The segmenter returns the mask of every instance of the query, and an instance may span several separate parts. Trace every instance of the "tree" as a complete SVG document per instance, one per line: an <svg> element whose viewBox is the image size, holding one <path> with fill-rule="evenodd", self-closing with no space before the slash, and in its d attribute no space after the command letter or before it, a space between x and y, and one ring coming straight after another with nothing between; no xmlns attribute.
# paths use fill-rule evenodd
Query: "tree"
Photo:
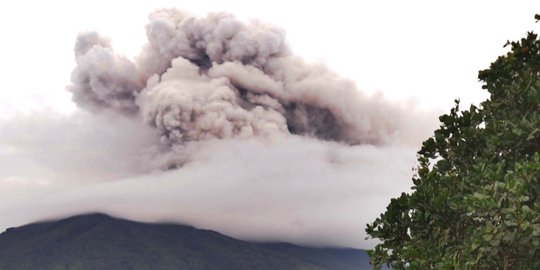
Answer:
<svg viewBox="0 0 540 270"><path fill-rule="evenodd" d="M424 142L418 154L418 166L413 181L413 192L392 199L385 212L371 224L367 225L366 231L370 237L380 239L381 243L368 252L376 269L385 263L396 269L540 269L540 40L536 34L529 32L526 37L516 42L509 42L505 45L511 48L507 54L498 58L488 69L479 72L479 79L484 83L482 88L490 92L490 97L478 107L473 105L465 111L460 109L458 100L450 113L439 117L441 124L432 137ZM540 15L535 15L538 22Z"/></svg>

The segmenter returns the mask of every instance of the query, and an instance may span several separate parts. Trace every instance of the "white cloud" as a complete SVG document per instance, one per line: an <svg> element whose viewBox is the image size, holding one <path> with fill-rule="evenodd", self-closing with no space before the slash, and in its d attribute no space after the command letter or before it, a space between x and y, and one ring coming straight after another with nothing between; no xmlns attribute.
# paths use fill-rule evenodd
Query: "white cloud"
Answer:
<svg viewBox="0 0 540 270"><path fill-rule="evenodd" d="M187 223L198 227L216 230L226 234L248 240L287 241L303 244L367 247L372 244L364 241L364 225L379 215L390 198L409 188L416 149L398 146L375 147L371 146L349 146L293 136L285 136L271 141L257 139L216 141L198 143L193 154L193 161L180 169L146 174L104 182L98 180L99 176L91 173L85 178L96 176L96 182L74 187L50 188L45 192L34 193L32 199L1 197L0 202L0 229L45 218L57 217L86 212L97 211L144 221L171 221ZM23 186L12 186L11 189L26 188Z"/></svg>

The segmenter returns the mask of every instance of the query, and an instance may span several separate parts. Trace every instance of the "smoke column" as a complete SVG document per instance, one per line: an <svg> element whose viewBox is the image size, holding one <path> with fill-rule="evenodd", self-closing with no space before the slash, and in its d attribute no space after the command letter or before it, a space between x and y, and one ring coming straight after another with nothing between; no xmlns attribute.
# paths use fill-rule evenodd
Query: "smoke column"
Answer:
<svg viewBox="0 0 540 270"><path fill-rule="evenodd" d="M76 63L68 90L79 109L67 116L48 112L0 121L0 190L6 191L0 197L0 230L36 221L91 212L102 212L129 219L152 222L178 222L216 231L245 240L289 242L322 246L367 247L372 244L365 241L364 225L378 216L391 198L408 189L418 145L433 129L436 118L433 113L423 113L408 105L389 102L380 95L368 95L358 90L352 81L341 77L322 64L308 64L288 48L283 29L259 22L245 23L226 13L215 13L199 18L171 8L151 13L146 29L148 42L137 57L129 58L115 52L109 39L94 32L79 33L74 49Z"/></svg>
<svg viewBox="0 0 540 270"><path fill-rule="evenodd" d="M352 81L342 78L321 64L307 64L300 58L292 54L286 44L284 31L278 27L258 22L244 23L225 13L215 13L199 18L175 9L157 10L149 16L150 21L146 28L148 43L134 61L115 53L110 46L110 41L93 32L80 33L75 46L76 67L72 74L72 85L68 87L77 105L92 112L107 111L140 119L155 129L166 149L177 149L190 142L217 139L259 137L264 138L292 134L353 145L360 144L380 145L396 140L409 141L413 136L403 127L411 124L411 119L404 119L402 109L377 97L369 97L358 91Z"/></svg>

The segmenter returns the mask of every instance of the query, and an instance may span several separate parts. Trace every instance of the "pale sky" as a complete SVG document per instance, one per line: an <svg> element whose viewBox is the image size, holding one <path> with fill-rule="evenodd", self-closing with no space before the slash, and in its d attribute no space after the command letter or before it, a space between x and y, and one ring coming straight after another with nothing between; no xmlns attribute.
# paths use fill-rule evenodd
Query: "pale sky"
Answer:
<svg viewBox="0 0 540 270"><path fill-rule="evenodd" d="M538 1L278 1L115 1L95 0L91 1L17 1L0 3L0 31L3 35L0 51L0 71L3 75L0 93L0 230L40 219L92 211L102 211L144 221L176 221L218 231L247 240L289 241L302 244L370 247L374 242L364 242L364 226L384 210L390 198L409 190L416 152L422 141L432 133L438 115L449 110L457 97L465 104L482 102L487 96L477 79L478 70L485 68L509 48L502 48L506 41L524 37L527 31L540 29L533 19ZM160 145L156 130L133 118L81 113L65 89L70 83L70 75L76 64L73 49L79 31L94 30L111 39L114 51L130 57L136 56L147 41L145 30L149 13L161 7L175 7L203 17L209 12L227 11L243 21L259 20L285 29L287 44L295 54L310 62L324 63L341 76L355 81L358 91L380 98L367 99L375 112L360 108L373 123L399 123L392 127L400 132L386 144L342 144L304 136L287 136L268 141L260 138L189 142L179 146L192 162L175 170L161 171L148 160Z"/></svg>
<svg viewBox="0 0 540 270"><path fill-rule="evenodd" d="M534 1L281 1L262 2L257 1L96 1L22 1L2 2L0 12L0 29L3 34L0 69L3 75L4 88L0 93L0 111L4 117L16 111L35 110L44 106L63 111L71 111L70 97L63 89L69 81L69 74L74 65L73 44L78 31L95 30L111 38L116 50L130 56L137 54L145 39L144 27L149 12L159 7L176 7L201 15L215 11L228 11L245 20L256 19L278 25L286 30L288 43L297 54L309 60L325 62L339 73L356 81L359 88L367 92L380 92L389 98L418 102L424 107L448 109L456 97L467 103L481 101L486 97L477 81L477 71L486 67L499 55L505 51L502 47L507 39L513 40L524 36L527 30L539 29L533 19L538 3Z"/></svg>

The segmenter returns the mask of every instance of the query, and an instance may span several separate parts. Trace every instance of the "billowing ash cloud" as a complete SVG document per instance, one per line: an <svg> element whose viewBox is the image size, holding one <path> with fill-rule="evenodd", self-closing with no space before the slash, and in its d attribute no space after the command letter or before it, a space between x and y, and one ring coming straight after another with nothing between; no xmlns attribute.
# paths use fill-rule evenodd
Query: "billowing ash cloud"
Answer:
<svg viewBox="0 0 540 270"><path fill-rule="evenodd" d="M38 220L97 211L144 221L174 221L214 230L247 240L283 241L303 244L366 247L364 226L382 212L388 200L408 189L418 143L428 136L434 125L434 113L422 114L410 106L388 102L381 96L369 96L356 89L352 81L342 78L321 64L309 64L293 54L286 45L283 29L257 22L246 24L227 14L217 12L201 19L173 9L154 11L147 26L148 43L134 60L113 52L110 40L92 32L80 33L75 46L76 66L72 74L72 84L68 88L76 104L83 109L66 116L51 112L15 117L0 121L0 189L0 197L0 230Z"/></svg>
<svg viewBox="0 0 540 270"><path fill-rule="evenodd" d="M147 28L148 43L134 62L118 54L111 49L109 40L99 36L95 33L82 33L78 38L75 48L77 66L72 75L73 85L68 88L73 94L73 99L80 107L95 111L109 110L120 114L140 117L147 123L156 128L164 144L173 146L192 141L231 138L268 137L280 134L296 134L351 144L383 144L397 138L408 140L402 126L410 124L402 116L401 110L379 98L367 97L356 89L354 83L335 74L322 65L310 64L291 54L285 42L284 31L277 27L257 22L246 24L225 13L215 13L201 19L174 9L165 9L152 13Z"/></svg>

